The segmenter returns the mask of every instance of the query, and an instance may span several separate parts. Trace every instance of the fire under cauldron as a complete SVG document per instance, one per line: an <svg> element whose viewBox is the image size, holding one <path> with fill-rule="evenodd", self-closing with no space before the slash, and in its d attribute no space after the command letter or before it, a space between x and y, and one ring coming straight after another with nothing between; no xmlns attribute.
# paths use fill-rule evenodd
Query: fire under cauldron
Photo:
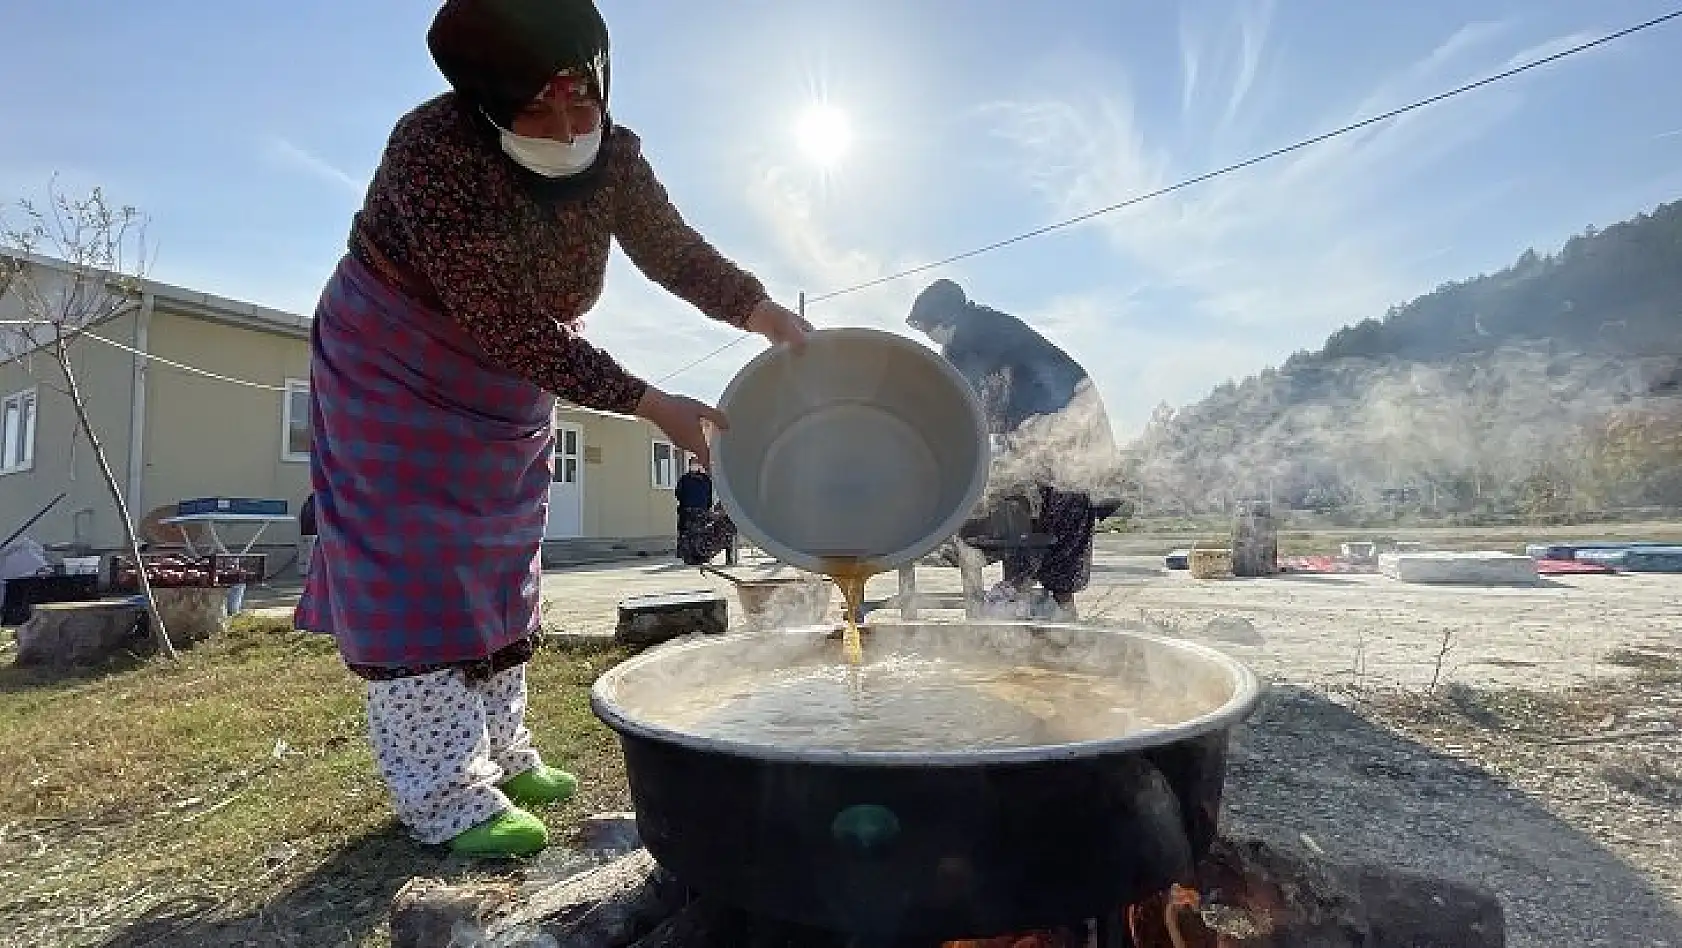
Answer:
<svg viewBox="0 0 1682 948"><path fill-rule="evenodd" d="M604 673L592 690L592 709L620 736L641 838L655 859L696 892L749 912L888 944L985 937L1102 916L1186 879L1216 833L1230 729L1250 715L1259 698L1259 682L1243 665L1209 648L1121 628L986 622L878 625L866 630L866 665L906 656L1090 674L1123 683L1161 726L1067 743L942 750L937 736L925 736L924 749L870 752L713 738L672 710L682 695L738 693L793 666L841 663L837 632L821 626L710 638L658 648Z"/></svg>

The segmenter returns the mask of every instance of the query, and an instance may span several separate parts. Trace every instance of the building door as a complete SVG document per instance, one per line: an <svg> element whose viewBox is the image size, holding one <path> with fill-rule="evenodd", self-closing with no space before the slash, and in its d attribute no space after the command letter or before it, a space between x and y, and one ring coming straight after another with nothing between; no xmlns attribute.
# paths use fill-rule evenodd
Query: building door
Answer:
<svg viewBox="0 0 1682 948"><path fill-rule="evenodd" d="M554 472L549 491L549 505L545 533L545 539L568 539L583 536L583 430L576 424L561 422L556 424L555 439Z"/></svg>

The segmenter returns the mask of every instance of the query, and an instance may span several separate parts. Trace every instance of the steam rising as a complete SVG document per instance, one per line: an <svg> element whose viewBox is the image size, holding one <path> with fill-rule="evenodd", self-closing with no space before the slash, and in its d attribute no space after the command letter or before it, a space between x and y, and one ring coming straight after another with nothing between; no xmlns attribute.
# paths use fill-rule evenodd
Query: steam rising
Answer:
<svg viewBox="0 0 1682 948"><path fill-rule="evenodd" d="M997 446L983 503L987 507L1008 496L1025 496L1033 506L1040 497L1035 485L1044 485L1065 493L1086 493L1096 502L1121 499L1126 494L1124 469L1108 416L1096 386L1089 381L1080 383L1071 402L1061 411L1033 416L1011 433L995 439ZM990 389L983 389L984 404L996 397Z"/></svg>
<svg viewBox="0 0 1682 948"><path fill-rule="evenodd" d="M1318 498L1353 503L1376 500L1384 489L1412 483L1455 494L1460 501L1541 476L1590 494L1606 460L1603 437L1609 420L1676 405L1678 400L1654 394L1675 361L1558 354L1543 346L1505 348L1443 366L1347 359L1290 373L1269 371L1238 386L1224 386L1201 405L1174 415L1161 412L1129 452L1144 496L1157 503L1203 510L1245 495L1279 494L1312 507Z"/></svg>

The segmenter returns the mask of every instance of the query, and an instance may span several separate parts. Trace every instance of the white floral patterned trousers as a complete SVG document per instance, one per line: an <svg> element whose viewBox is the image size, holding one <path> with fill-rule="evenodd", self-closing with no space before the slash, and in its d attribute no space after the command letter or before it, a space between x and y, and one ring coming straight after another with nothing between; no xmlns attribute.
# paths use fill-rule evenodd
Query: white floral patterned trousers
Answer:
<svg viewBox="0 0 1682 948"><path fill-rule="evenodd" d="M397 816L423 844L440 844L512 807L497 785L541 764L524 721L528 697L524 664L471 683L461 670L446 670L389 681L368 681L368 725L375 760L391 793Z"/></svg>

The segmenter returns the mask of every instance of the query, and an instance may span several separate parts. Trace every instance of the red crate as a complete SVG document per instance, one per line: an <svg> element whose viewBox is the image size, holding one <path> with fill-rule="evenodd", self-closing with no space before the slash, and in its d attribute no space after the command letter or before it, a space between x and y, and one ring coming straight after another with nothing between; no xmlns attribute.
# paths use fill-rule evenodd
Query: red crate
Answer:
<svg viewBox="0 0 1682 948"><path fill-rule="evenodd" d="M180 553L142 554L148 582L153 588L211 588L260 583L266 576L266 554L212 554L204 556L192 556ZM118 556L112 558L110 586L114 592L127 593L138 591L139 578L132 562L127 558Z"/></svg>

